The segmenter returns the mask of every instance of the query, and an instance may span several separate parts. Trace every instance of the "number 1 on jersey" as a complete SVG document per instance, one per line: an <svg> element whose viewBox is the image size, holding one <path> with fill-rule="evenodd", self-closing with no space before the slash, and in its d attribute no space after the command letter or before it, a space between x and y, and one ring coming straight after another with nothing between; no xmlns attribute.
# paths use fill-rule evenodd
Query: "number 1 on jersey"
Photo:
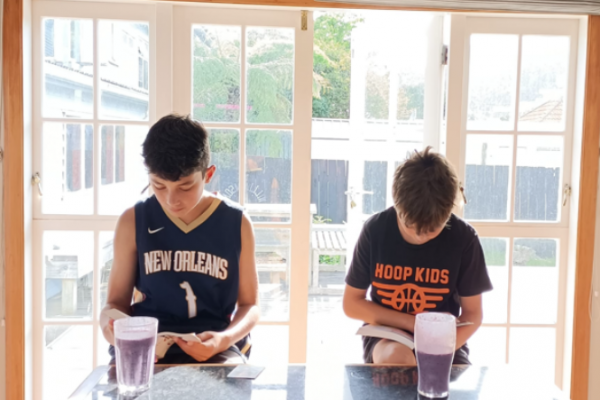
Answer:
<svg viewBox="0 0 600 400"><path fill-rule="evenodd" d="M186 299L188 303L188 314L190 319L196 317L197 313L196 302L196 298L190 285L187 281L185 281L180 284L180 287L186 291Z"/></svg>

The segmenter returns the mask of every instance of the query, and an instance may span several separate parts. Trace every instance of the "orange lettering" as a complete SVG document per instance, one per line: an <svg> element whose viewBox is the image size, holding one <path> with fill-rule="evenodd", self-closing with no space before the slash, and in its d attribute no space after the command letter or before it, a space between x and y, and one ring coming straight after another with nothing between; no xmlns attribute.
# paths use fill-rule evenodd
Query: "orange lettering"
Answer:
<svg viewBox="0 0 600 400"><path fill-rule="evenodd" d="M386 279L391 279L393 275L393 268L391 265L387 265L385 266L384 277Z"/></svg>
<svg viewBox="0 0 600 400"><path fill-rule="evenodd" d="M401 384L404 386L406 386L410 384L408 375L404 374L402 374L401 379Z"/></svg>
<svg viewBox="0 0 600 400"><path fill-rule="evenodd" d="M397 280L402 280L402 267L400 266L395 266L394 271L394 279Z"/></svg>
<svg viewBox="0 0 600 400"><path fill-rule="evenodd" d="M447 270L442 270L441 274L441 278L440 283L444 284L448 284L449 282L449 276L448 278L449 271Z"/></svg>
<svg viewBox="0 0 600 400"><path fill-rule="evenodd" d="M403 280L406 281L408 276L409 277L412 276L413 271L411 267L404 267L404 275Z"/></svg>
<svg viewBox="0 0 600 400"><path fill-rule="evenodd" d="M436 284L439 282L440 275L440 271L437 269L433 269L431 273L431 281L429 282Z"/></svg>
<svg viewBox="0 0 600 400"><path fill-rule="evenodd" d="M430 270L428 267L426 271L426 275L425 282L427 282L428 284L430 277Z"/></svg>
<svg viewBox="0 0 600 400"><path fill-rule="evenodd" d="M383 375L382 373L381 385L384 386L389 386L390 380L390 378L389 373L384 373Z"/></svg>
<svg viewBox="0 0 600 400"><path fill-rule="evenodd" d="M416 270L416 274L415 281L418 282L423 282L423 276L424 268L417 267Z"/></svg>
<svg viewBox="0 0 600 400"><path fill-rule="evenodd" d="M375 277L378 278L383 278L383 264L377 263L376 266Z"/></svg>

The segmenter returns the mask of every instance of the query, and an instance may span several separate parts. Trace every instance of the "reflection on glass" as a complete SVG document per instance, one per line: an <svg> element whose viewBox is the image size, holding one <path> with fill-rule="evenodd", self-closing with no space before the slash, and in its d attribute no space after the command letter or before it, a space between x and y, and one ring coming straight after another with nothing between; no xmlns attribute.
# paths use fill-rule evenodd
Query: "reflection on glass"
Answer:
<svg viewBox="0 0 600 400"><path fill-rule="evenodd" d="M283 124L291 124L293 119L294 56L295 40L293 29L285 28L264 28L250 27L246 29L247 107L246 121L250 123Z"/></svg>
<svg viewBox="0 0 600 400"><path fill-rule="evenodd" d="M291 221L292 153L292 132L280 130L247 130L246 135L246 206L253 221L287 222Z"/></svg>
<svg viewBox="0 0 600 400"><path fill-rule="evenodd" d="M216 166L216 171L210 183L206 186L206 190L212 192L217 192L235 202L239 202L239 185L240 163L240 152L239 148L240 140L240 135L239 130L231 129L210 129L210 148L211 164Z"/></svg>
<svg viewBox="0 0 600 400"><path fill-rule="evenodd" d="M567 36L539 36L523 35L522 42L521 80L520 86L519 115L518 129L524 131L560 131L564 129L565 123L565 106L570 44Z"/></svg>
<svg viewBox="0 0 600 400"><path fill-rule="evenodd" d="M515 221L558 221L560 217L561 171L563 164L563 136L535 136L519 135L517 141L517 160L515 206Z"/></svg>
<svg viewBox="0 0 600 400"><path fill-rule="evenodd" d="M143 142L147 133L147 127L139 126L103 125L101 130L100 169L99 208L98 212L102 215L119 215L128 208L133 206L136 202L145 198L146 194L142 194L142 190L146 187L148 180L147 172L141 155Z"/></svg>
<svg viewBox="0 0 600 400"><path fill-rule="evenodd" d="M43 18L43 43L44 51L43 73L44 77L43 94L43 116L54 118L93 118L93 72L94 68L93 45L93 20L64 19L60 18Z"/></svg>
<svg viewBox="0 0 600 400"><path fill-rule="evenodd" d="M259 278L259 288L261 312L261 320L274 321L287 321L289 318L289 301L290 253L290 235L291 231L288 229L255 229L256 245L255 256L256 254L256 262Z"/></svg>
<svg viewBox="0 0 600 400"><path fill-rule="evenodd" d="M241 40L241 28L233 26L195 25L192 30L193 59L192 63L193 73L192 79L193 91L193 118L203 122L239 122L240 118Z"/></svg>
<svg viewBox="0 0 600 400"><path fill-rule="evenodd" d="M98 39L100 54L100 71L101 89L100 118L107 119L140 120L148 121L150 84L149 79L149 24L145 22L127 22L102 20L98 24L99 28Z"/></svg>
<svg viewBox="0 0 600 400"><path fill-rule="evenodd" d="M511 306L511 323L534 324L552 324L557 322L558 302L558 266L557 259L558 239L517 239L514 241L513 260Z"/></svg>
<svg viewBox="0 0 600 400"><path fill-rule="evenodd" d="M483 294L484 319L484 323L507 323L508 297L508 243L507 239L497 238L480 238L480 240L483 250L487 268L493 286L493 290Z"/></svg>
<svg viewBox="0 0 600 400"><path fill-rule="evenodd" d="M88 215L93 213L93 175L94 137L92 125L48 123L43 125L42 142L42 169L41 173L43 193L42 202L42 214L84 214Z"/></svg>
<svg viewBox="0 0 600 400"><path fill-rule="evenodd" d="M466 172L465 193L468 201L465 207L465 218L471 220L508 220L508 215L510 174L513 151L513 137L506 135L472 135L467 135L466 150Z"/></svg>
<svg viewBox="0 0 600 400"><path fill-rule="evenodd" d="M472 34L470 41L469 90L468 96L467 130L514 130L514 115L517 78L518 50L518 35L482 34Z"/></svg>
<svg viewBox="0 0 600 400"><path fill-rule="evenodd" d="M45 318L69 318L86 319L92 317L93 263L93 248L93 232L53 231L46 231L43 235L43 263L45 288L44 292Z"/></svg>

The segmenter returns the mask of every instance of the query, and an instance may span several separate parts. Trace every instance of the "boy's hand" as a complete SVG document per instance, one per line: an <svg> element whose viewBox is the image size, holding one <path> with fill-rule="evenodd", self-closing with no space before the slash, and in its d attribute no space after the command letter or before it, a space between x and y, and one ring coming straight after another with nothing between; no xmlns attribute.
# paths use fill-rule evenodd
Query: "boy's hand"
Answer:
<svg viewBox="0 0 600 400"><path fill-rule="evenodd" d="M114 346L115 345L114 334L114 320L110 318L108 324L104 327L103 332L103 333L106 339L110 344Z"/></svg>
<svg viewBox="0 0 600 400"><path fill-rule="evenodd" d="M206 361L215 355L224 351L230 347L229 339L223 333L217 332L207 331L197 335L202 342L201 343L193 342L187 342L179 338L175 338L175 341L184 352L200 362Z"/></svg>

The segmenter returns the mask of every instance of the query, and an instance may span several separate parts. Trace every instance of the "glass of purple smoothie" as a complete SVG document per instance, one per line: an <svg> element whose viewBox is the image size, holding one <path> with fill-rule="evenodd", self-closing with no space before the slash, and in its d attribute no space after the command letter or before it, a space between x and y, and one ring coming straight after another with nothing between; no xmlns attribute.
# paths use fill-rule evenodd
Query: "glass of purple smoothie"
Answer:
<svg viewBox="0 0 600 400"><path fill-rule="evenodd" d="M116 320L114 324L116 357L117 379L120 393L125 394L137 394L149 389L151 379L154 369L155 347L157 339L157 335L158 319L150 317L130 317Z"/></svg>
<svg viewBox="0 0 600 400"><path fill-rule="evenodd" d="M456 320L454 316L443 313L430 312L416 315L414 337L418 370L418 391L423 397L436 398L448 396L451 367L455 350L456 336Z"/></svg>

